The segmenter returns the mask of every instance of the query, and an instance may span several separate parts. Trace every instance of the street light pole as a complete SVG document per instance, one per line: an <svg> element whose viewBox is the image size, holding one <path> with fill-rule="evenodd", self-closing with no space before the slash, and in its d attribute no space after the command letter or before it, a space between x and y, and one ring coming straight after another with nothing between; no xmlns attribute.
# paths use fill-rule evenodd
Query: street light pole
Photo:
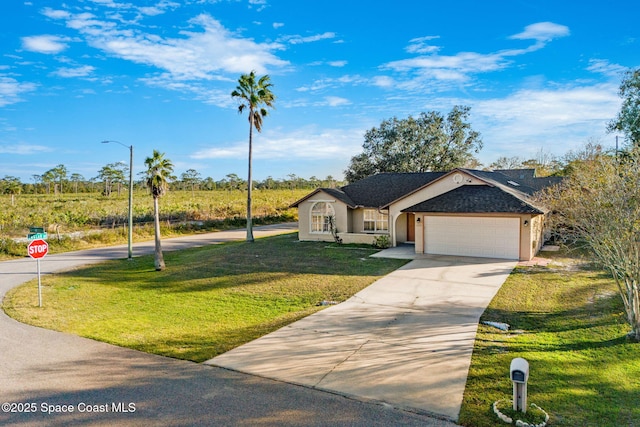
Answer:
<svg viewBox="0 0 640 427"><path fill-rule="evenodd" d="M125 147L129 149L130 153L129 180L129 191L128 214L128 258L130 261L133 257L133 250L132 246L133 234L133 145L128 146L118 141L106 140L101 143L116 143Z"/></svg>

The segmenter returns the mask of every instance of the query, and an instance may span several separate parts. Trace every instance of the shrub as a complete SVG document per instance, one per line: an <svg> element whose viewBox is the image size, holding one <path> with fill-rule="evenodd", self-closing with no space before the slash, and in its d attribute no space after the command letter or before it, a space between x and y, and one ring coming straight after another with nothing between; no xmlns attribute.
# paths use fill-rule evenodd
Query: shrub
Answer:
<svg viewBox="0 0 640 427"><path fill-rule="evenodd" d="M373 246L376 248L383 249L389 248L391 246L389 236L387 235L381 235L375 237L373 242Z"/></svg>

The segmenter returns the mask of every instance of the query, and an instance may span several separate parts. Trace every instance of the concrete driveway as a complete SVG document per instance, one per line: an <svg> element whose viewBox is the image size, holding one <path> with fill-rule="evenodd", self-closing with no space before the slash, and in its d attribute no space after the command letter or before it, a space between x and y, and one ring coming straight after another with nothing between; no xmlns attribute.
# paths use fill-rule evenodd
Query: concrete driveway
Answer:
<svg viewBox="0 0 640 427"><path fill-rule="evenodd" d="M20 324L0 311L0 425L25 426L58 426L81 425L104 426L186 426L190 425L209 426L381 426L398 425L443 427L453 425L445 421L329 393L209 366L147 354L75 336ZM116 247L47 256L42 262L43 282L45 286L48 273L115 258L126 258L127 246ZM0 262L0 299L10 288L35 278L35 260L25 259ZM236 230L162 240L165 251L243 239L244 230ZM297 223L254 228L256 237L295 231ZM145 242L134 246L134 255L153 252L153 242Z"/></svg>
<svg viewBox="0 0 640 427"><path fill-rule="evenodd" d="M429 256L415 260L376 282L345 302L331 307L206 362L212 365L363 399L387 403L397 407L443 416L454 421L458 419L475 338L479 317L515 266L517 261L445 256Z"/></svg>

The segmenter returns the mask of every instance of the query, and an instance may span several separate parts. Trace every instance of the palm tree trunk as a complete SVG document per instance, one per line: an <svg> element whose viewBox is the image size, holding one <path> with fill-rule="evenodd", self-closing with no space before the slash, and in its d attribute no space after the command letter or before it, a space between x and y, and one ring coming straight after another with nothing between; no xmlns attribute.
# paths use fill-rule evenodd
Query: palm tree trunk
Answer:
<svg viewBox="0 0 640 427"><path fill-rule="evenodd" d="M159 215L158 198L154 196L154 214L155 236L155 249L154 256L155 254L155 259L154 263L156 271L160 271L165 269L165 264L164 260L161 246L160 227Z"/></svg>
<svg viewBox="0 0 640 427"><path fill-rule="evenodd" d="M253 111L250 111L250 124L249 145L248 168L248 176L247 211L247 231L246 242L254 242L253 230L252 223L252 133L254 125Z"/></svg>

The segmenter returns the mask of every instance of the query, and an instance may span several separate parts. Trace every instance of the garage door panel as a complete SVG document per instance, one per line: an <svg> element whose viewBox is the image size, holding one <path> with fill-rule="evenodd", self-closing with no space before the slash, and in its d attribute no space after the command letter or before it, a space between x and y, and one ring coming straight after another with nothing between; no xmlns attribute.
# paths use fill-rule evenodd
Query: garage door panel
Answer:
<svg viewBox="0 0 640 427"><path fill-rule="evenodd" d="M519 258L520 237L519 218L458 217L438 216L426 216L425 221L425 253L436 254L470 256L515 259Z"/></svg>

